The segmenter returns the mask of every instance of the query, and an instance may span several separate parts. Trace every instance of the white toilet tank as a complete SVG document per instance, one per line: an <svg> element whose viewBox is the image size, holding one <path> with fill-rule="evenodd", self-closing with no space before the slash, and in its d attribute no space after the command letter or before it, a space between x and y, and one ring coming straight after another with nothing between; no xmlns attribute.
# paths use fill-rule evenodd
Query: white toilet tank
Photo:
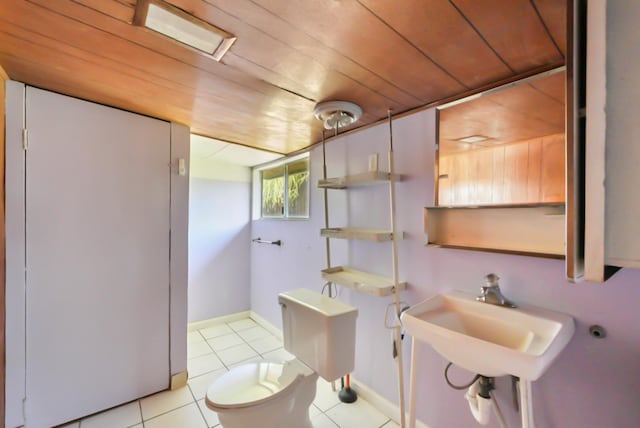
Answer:
<svg viewBox="0 0 640 428"><path fill-rule="evenodd" d="M327 297L308 289L298 289L279 294L278 299L282 309L284 344L285 349L307 365L327 381L332 381L353 371L355 362L355 336L357 309L340 301Z"/></svg>

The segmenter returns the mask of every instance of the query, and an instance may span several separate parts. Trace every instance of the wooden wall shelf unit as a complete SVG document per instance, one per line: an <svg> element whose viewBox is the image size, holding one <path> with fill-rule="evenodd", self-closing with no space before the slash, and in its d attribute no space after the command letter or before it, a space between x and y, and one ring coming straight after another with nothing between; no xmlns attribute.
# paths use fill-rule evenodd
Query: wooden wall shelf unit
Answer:
<svg viewBox="0 0 640 428"><path fill-rule="evenodd" d="M368 172L342 177L324 179L318 180L318 188L335 189L346 189L350 187L357 187L384 184L388 184L391 177L390 173L377 171L372 172ZM395 182L401 181L401 176L396 174L393 177Z"/></svg>
<svg viewBox="0 0 640 428"><path fill-rule="evenodd" d="M398 240L403 239L403 232L399 232L396 226L395 183L401 180L401 176L395 174L394 165L392 121L391 110L388 110L389 134L388 172L370 171L348 176L333 178L327 178L327 172L325 142L323 133L323 179L318 181L318 187L324 190L324 202L325 226L321 231L321 236L325 237L327 262L327 268L321 271L322 277L327 283L329 296L332 297L332 285L339 285L371 296L382 297L388 296L393 298L393 305L398 321L388 326L385 314L385 327L394 331L393 348L396 353L396 361L398 372L398 386L400 418L401 426L405 427L404 377L403 372L402 341L401 327L399 320L401 309L400 292L406 288L406 283L399 280L398 261ZM389 193L389 228L385 230L371 229L360 229L347 227L341 228L333 228L329 226L329 215L328 190L332 189L341 190L356 187L375 185L387 184ZM391 244L392 277L388 278L370 273L343 266L332 266L331 259L331 247L330 243L333 238L339 239L362 240L377 243L387 242Z"/></svg>
<svg viewBox="0 0 640 428"><path fill-rule="evenodd" d="M424 214L427 245L454 248L556 258L565 258L565 204L553 204L517 205L450 207L426 207Z"/></svg>
<svg viewBox="0 0 640 428"><path fill-rule="evenodd" d="M389 296L394 293L394 280L390 278L385 277L341 266L338 266L322 270L322 278L327 281L370 295L380 297ZM402 282L398 286L400 291L406 289L406 282Z"/></svg>

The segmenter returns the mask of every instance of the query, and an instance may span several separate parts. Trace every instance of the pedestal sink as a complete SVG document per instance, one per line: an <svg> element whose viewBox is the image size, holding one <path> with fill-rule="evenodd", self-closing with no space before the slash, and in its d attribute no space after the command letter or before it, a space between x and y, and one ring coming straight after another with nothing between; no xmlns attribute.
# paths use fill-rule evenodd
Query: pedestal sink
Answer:
<svg viewBox="0 0 640 428"><path fill-rule="evenodd" d="M489 377L515 375L521 379L521 394L523 417L523 427L534 427L530 411L530 382L536 380L544 373L570 340L575 330L573 318L568 315L532 306L522 304L517 308L509 308L475 301L475 296L461 292L452 292L437 295L414 306L402 313L401 319L406 332L413 337L414 343L412 356L412 391L416 357L415 339L429 344L447 360L474 373ZM413 393L410 407L414 406Z"/></svg>

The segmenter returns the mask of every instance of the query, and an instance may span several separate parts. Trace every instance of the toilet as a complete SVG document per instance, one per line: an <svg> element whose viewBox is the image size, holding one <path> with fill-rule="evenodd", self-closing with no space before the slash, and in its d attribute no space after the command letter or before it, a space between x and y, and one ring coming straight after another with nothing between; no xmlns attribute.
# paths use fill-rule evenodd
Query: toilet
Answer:
<svg viewBox="0 0 640 428"><path fill-rule="evenodd" d="M278 299L282 312L284 348L297 358L287 362L265 361L245 364L234 368L216 380L208 389L205 401L208 408L216 412L223 428L283 428L313 428L309 416L309 408L315 397L317 376L332 382L353 370L355 357L355 332L357 308L307 289L298 289L279 294Z"/></svg>

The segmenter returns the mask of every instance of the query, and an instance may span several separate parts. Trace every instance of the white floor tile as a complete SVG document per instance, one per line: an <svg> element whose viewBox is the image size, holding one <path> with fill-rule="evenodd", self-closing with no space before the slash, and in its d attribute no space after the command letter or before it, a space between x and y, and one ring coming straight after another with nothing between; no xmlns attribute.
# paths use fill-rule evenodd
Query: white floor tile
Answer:
<svg viewBox="0 0 640 428"><path fill-rule="evenodd" d="M240 335L244 340L248 342L262 338L267 337L273 337L267 330L260 326L255 326L250 328L238 331L238 335Z"/></svg>
<svg viewBox="0 0 640 428"><path fill-rule="evenodd" d="M195 401L188 387L184 387L170 391L164 391L145 398L140 401L143 419L146 421L161 414L165 413Z"/></svg>
<svg viewBox="0 0 640 428"><path fill-rule="evenodd" d="M245 318L247 319L244 319L228 323L229 327L231 327L233 330L238 331L246 329L257 326L257 323L251 319L249 318Z"/></svg>
<svg viewBox="0 0 640 428"><path fill-rule="evenodd" d="M187 340L188 344L199 342L201 342L205 340L203 336L201 335L199 331L191 331L193 332L188 332L187 336Z"/></svg>
<svg viewBox="0 0 640 428"><path fill-rule="evenodd" d="M400 428L400 425L394 421L392 420L386 423L386 424L381 427L383 428ZM408 421L407 422L408 424Z"/></svg>
<svg viewBox="0 0 640 428"><path fill-rule="evenodd" d="M79 428L80 424L79 422L72 422L67 424L56 427L58 428Z"/></svg>
<svg viewBox="0 0 640 428"><path fill-rule="evenodd" d="M130 428L143 428L143 424L138 424L132 427Z"/></svg>
<svg viewBox="0 0 640 428"><path fill-rule="evenodd" d="M194 378L189 379L188 384L195 399L199 400L204 398L209 387L214 381L222 375L228 371L223 368L214 371Z"/></svg>
<svg viewBox="0 0 640 428"><path fill-rule="evenodd" d="M209 428L213 427L220 424L219 419L217 413L209 409L206 405L205 400L199 400L197 403L201 411L205 418L207 424Z"/></svg>
<svg viewBox="0 0 640 428"><path fill-rule="evenodd" d="M334 392L330 383L321 378L319 378L317 383L316 394L313 404L317 406L320 410L325 412L329 409L341 403L338 397L338 392L336 391ZM337 383L337 388L339 385Z"/></svg>
<svg viewBox="0 0 640 428"><path fill-rule="evenodd" d="M223 363L228 366L251 358L260 356L247 344L242 344L217 352L218 356Z"/></svg>
<svg viewBox="0 0 640 428"><path fill-rule="evenodd" d="M312 419L318 415L322 413L316 406L312 404L309 409L309 413L310 419Z"/></svg>
<svg viewBox="0 0 640 428"><path fill-rule="evenodd" d="M213 326L203 329L199 330L202 336L207 339L218 336L226 334L233 333L233 329L232 331L227 324L221 324Z"/></svg>
<svg viewBox="0 0 640 428"><path fill-rule="evenodd" d="M262 354L264 359L276 362L282 362L292 360L296 358L296 357L288 352L283 348L277 348L279 349Z"/></svg>
<svg viewBox="0 0 640 428"><path fill-rule="evenodd" d="M373 406L364 400L359 399L355 402L350 404L342 403L326 411L326 415L340 426L345 427L374 428L378 428L390 420Z"/></svg>
<svg viewBox="0 0 640 428"><path fill-rule="evenodd" d="M201 341L203 342L198 342L188 343L187 348L187 354L189 359L204 355L209 354L213 352L211 348L206 341Z"/></svg>
<svg viewBox="0 0 640 428"><path fill-rule="evenodd" d="M139 402L135 401L106 411L84 419L80 422L83 428L126 428L142 422L142 419Z"/></svg>
<svg viewBox="0 0 640 428"><path fill-rule="evenodd" d="M206 340L214 351L219 351L244 343L243 339L235 333L231 333Z"/></svg>
<svg viewBox="0 0 640 428"><path fill-rule="evenodd" d="M218 357L214 354L208 354L198 357L192 358L187 361L187 366L189 377L196 377L201 375L224 367L224 366Z"/></svg>
<svg viewBox="0 0 640 428"><path fill-rule="evenodd" d="M283 344L280 340L274 336L270 335L255 340L249 341L249 345L260 354L264 354L268 352L273 351L279 348L282 348Z"/></svg>
<svg viewBox="0 0 640 428"><path fill-rule="evenodd" d="M196 403L195 402L152 419L144 422L145 428L206 428L207 426L205 421Z"/></svg>
<svg viewBox="0 0 640 428"><path fill-rule="evenodd" d="M338 428L338 426L332 421L326 415L322 413L320 413L320 414L311 419L312 424L314 428ZM348 427L344 427L341 428L351 428L353 427ZM359 426L360 425L355 425L354 428Z"/></svg>
<svg viewBox="0 0 640 428"><path fill-rule="evenodd" d="M241 361L238 362L227 366L230 370L238 366L239 366L256 362L263 362L264 360L259 356L245 360Z"/></svg>

